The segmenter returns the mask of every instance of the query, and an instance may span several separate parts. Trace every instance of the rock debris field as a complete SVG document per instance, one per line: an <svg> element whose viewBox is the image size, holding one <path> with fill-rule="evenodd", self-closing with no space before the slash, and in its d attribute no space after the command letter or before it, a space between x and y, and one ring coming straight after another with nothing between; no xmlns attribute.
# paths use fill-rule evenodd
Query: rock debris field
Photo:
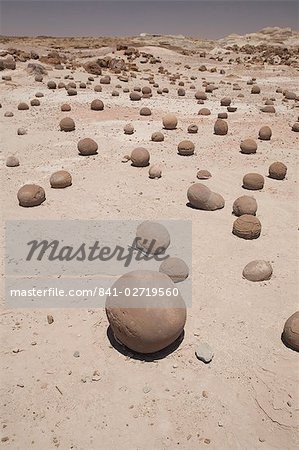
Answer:
<svg viewBox="0 0 299 450"><path fill-rule="evenodd" d="M173 257L161 264L159 272L134 273L115 281L118 286L130 286L146 279L149 285L178 286L186 281L192 269L192 307L186 309L183 298L170 299L162 312L119 308L107 297L106 309L10 309L5 305L4 284L4 265L2 261L1 360L1 446L13 449L162 449L295 449L298 445L298 359L299 337L298 286L297 162L299 129L298 34L281 30L282 45L265 38L263 43L249 45L239 37L214 42L151 37L123 39L53 38L1 38L0 57L2 250L4 256L5 220L71 219L76 220L135 219L141 221L136 234L160 240L165 249L170 245L168 231L158 224L161 219L192 219L192 268L182 259ZM272 33L277 38L279 30L266 29L259 39ZM115 339L106 335L109 324Z"/></svg>

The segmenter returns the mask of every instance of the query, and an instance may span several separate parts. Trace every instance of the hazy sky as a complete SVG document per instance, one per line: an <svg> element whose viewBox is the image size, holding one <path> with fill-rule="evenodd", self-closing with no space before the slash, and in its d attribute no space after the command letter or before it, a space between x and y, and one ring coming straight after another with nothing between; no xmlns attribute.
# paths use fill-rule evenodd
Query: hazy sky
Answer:
<svg viewBox="0 0 299 450"><path fill-rule="evenodd" d="M189 36L208 38L219 38L231 33L243 34L256 31L267 26L291 27L298 30L299 18L299 4L297 0L292 1L252 0L219 1L209 0L178 1L170 0L137 0L133 1L121 0L99 0L95 1L83 0L63 0L59 1L51 0L10 0L1 2L1 8L0 35L28 35L32 36L41 35L64 36L127 36L134 35L144 32L160 34L181 34Z"/></svg>

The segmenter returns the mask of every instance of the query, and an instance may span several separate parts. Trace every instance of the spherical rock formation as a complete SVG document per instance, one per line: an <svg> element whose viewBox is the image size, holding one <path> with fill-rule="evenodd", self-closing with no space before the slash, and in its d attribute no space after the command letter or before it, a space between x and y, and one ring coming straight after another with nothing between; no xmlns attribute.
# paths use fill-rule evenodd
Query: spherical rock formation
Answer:
<svg viewBox="0 0 299 450"><path fill-rule="evenodd" d="M257 85L253 85L251 90L251 94L260 94L261 91L259 86Z"/></svg>
<svg viewBox="0 0 299 450"><path fill-rule="evenodd" d="M145 116L150 116L152 114L150 109L148 107L144 107L140 109L140 115Z"/></svg>
<svg viewBox="0 0 299 450"><path fill-rule="evenodd" d="M130 93L130 100L133 101L137 101L141 100L142 97L140 93L136 91L134 91Z"/></svg>
<svg viewBox="0 0 299 450"><path fill-rule="evenodd" d="M218 118L221 119L227 119L228 117L228 116L227 112L222 112L218 113Z"/></svg>
<svg viewBox="0 0 299 450"><path fill-rule="evenodd" d="M60 122L60 127L61 131L70 132L75 130L75 123L72 118L68 117L64 117Z"/></svg>
<svg viewBox="0 0 299 450"><path fill-rule="evenodd" d="M257 143L252 139L246 139L242 141L240 145L241 153L247 154L251 154L256 153L257 149Z"/></svg>
<svg viewBox="0 0 299 450"><path fill-rule="evenodd" d="M299 351L299 311L296 311L293 315L289 317L285 323L282 335L282 340L286 346L296 351Z"/></svg>
<svg viewBox="0 0 299 450"><path fill-rule="evenodd" d="M233 231L232 229L233 234L239 237L244 239L249 240L255 239L259 237L261 232L261 224L258 218L252 215L244 214L239 217L234 221L233 226Z"/></svg>
<svg viewBox="0 0 299 450"><path fill-rule="evenodd" d="M259 190L263 189L264 185L264 177L261 175L257 173L247 173L243 178L243 188L250 190Z"/></svg>
<svg viewBox="0 0 299 450"><path fill-rule="evenodd" d="M134 132L134 126L131 124L126 124L124 127L124 134L128 135L132 135Z"/></svg>
<svg viewBox="0 0 299 450"><path fill-rule="evenodd" d="M154 142L160 142L164 141L164 136L162 132L154 132L151 136L151 140Z"/></svg>
<svg viewBox="0 0 299 450"><path fill-rule="evenodd" d="M96 154L98 149L98 145L93 139L89 138L85 138L83 139L82 139L78 142L77 147L80 154L86 156L90 155L94 155Z"/></svg>
<svg viewBox="0 0 299 450"><path fill-rule="evenodd" d="M150 154L149 154L148 150L142 147L136 147L132 152L130 158L133 166L138 167L144 167L148 166L150 158Z"/></svg>
<svg viewBox="0 0 299 450"><path fill-rule="evenodd" d="M217 119L214 125L214 134L219 135L226 135L228 131L228 126L227 122L221 119Z"/></svg>
<svg viewBox="0 0 299 450"><path fill-rule="evenodd" d="M189 269L186 263L181 259L177 257L170 257L168 258L162 262L159 268L159 272L161 272L169 276L175 284L176 283L181 282L185 280L189 275Z"/></svg>
<svg viewBox="0 0 299 450"><path fill-rule="evenodd" d="M143 222L137 227L136 236L136 246L140 249L146 253L151 254L160 254L166 251L170 244L170 236L165 226L157 222L147 220Z"/></svg>
<svg viewBox="0 0 299 450"><path fill-rule="evenodd" d="M268 126L263 126L259 131L259 139L262 140L270 140L272 135L272 131L270 127Z"/></svg>
<svg viewBox="0 0 299 450"><path fill-rule="evenodd" d="M77 90L72 88L68 88L70 89L67 89L67 93L69 96L73 96L77 95Z"/></svg>
<svg viewBox="0 0 299 450"><path fill-rule="evenodd" d="M198 100L207 100L207 96L205 92L201 91L197 91L195 94L195 98Z"/></svg>
<svg viewBox="0 0 299 450"><path fill-rule="evenodd" d="M67 112L71 111L71 106L68 104L63 104L61 107L61 111L63 112Z"/></svg>
<svg viewBox="0 0 299 450"><path fill-rule="evenodd" d="M200 115L207 116L211 114L211 111L207 108L201 108L198 113L198 115Z"/></svg>
<svg viewBox="0 0 299 450"><path fill-rule="evenodd" d="M7 111L4 113L4 117L13 117L14 116L13 112L9 111Z"/></svg>
<svg viewBox="0 0 299 450"><path fill-rule="evenodd" d="M299 122L295 122L292 127L292 131L297 132L299 132Z"/></svg>
<svg viewBox="0 0 299 450"><path fill-rule="evenodd" d="M185 89L183 88L179 88L177 92L178 94L178 96L185 96Z"/></svg>
<svg viewBox="0 0 299 450"><path fill-rule="evenodd" d="M152 165L149 169L149 178L153 179L160 178L161 178L162 174L162 170L160 165Z"/></svg>
<svg viewBox="0 0 299 450"><path fill-rule="evenodd" d="M242 272L243 277L250 281L257 282L268 280L271 278L273 271L271 264L269 262L262 260L255 260L248 263L243 270L243 274Z"/></svg>
<svg viewBox="0 0 299 450"><path fill-rule="evenodd" d="M221 106L225 106L226 107L231 105L231 98L227 97L223 97L225 98L222 98L220 102Z"/></svg>
<svg viewBox="0 0 299 450"><path fill-rule="evenodd" d="M263 106L260 110L261 112L270 113L275 113L276 111L274 106L272 105L267 105Z"/></svg>
<svg viewBox="0 0 299 450"><path fill-rule="evenodd" d="M50 81L47 83L47 87L50 89L56 89L57 86L55 81Z"/></svg>
<svg viewBox="0 0 299 450"><path fill-rule="evenodd" d="M194 208L203 210L212 211L223 208L225 204L225 202L223 198L220 194L212 192L208 187L200 183L195 183L190 186L187 192L187 197L190 203Z"/></svg>
<svg viewBox="0 0 299 450"><path fill-rule="evenodd" d="M278 180L282 180L285 178L287 171L287 166L281 162L275 162L271 164L269 168L269 177Z"/></svg>
<svg viewBox="0 0 299 450"><path fill-rule="evenodd" d="M36 74L35 77L35 81L38 82L42 82L43 80L43 76L40 74Z"/></svg>
<svg viewBox="0 0 299 450"><path fill-rule="evenodd" d="M20 110L27 110L29 109L29 105L27 103L23 102L21 102L20 104L19 102L17 109Z"/></svg>
<svg viewBox="0 0 299 450"><path fill-rule="evenodd" d="M189 140L182 140L178 145L178 154L184 156L189 156L194 154L195 146L193 142Z"/></svg>
<svg viewBox="0 0 299 450"><path fill-rule="evenodd" d="M245 214L250 215L255 215L257 210L257 203L254 197L248 196L241 196L234 201L233 206L233 212L236 216L240 216Z"/></svg>
<svg viewBox="0 0 299 450"><path fill-rule="evenodd" d="M97 92L102 92L102 86L98 85L95 85L94 87L94 91Z"/></svg>
<svg viewBox="0 0 299 450"><path fill-rule="evenodd" d="M60 189L61 188L65 188L71 185L72 183L72 178L69 172L68 172L64 170L60 170L52 174L50 178L50 184L52 188L56 188Z"/></svg>
<svg viewBox="0 0 299 450"><path fill-rule="evenodd" d="M212 175L211 174L208 170L199 170L196 175L198 179L206 180L207 179L211 178Z"/></svg>
<svg viewBox="0 0 299 450"><path fill-rule="evenodd" d="M190 124L188 127L187 132L188 130L188 133L192 134L196 134L198 131L198 126L195 124Z"/></svg>
<svg viewBox="0 0 299 450"><path fill-rule="evenodd" d="M177 117L173 114L168 114L164 116L162 120L164 128L170 130L176 129L178 122Z"/></svg>
<svg viewBox="0 0 299 450"><path fill-rule="evenodd" d="M18 190L17 197L19 201L19 205L25 207L31 207L40 205L45 199L45 192L43 188L37 185L32 184L28 184L23 186Z"/></svg>
<svg viewBox="0 0 299 450"><path fill-rule="evenodd" d="M91 102L91 110L100 111L102 111L104 108L104 104L101 100L97 99L96 99Z"/></svg>
<svg viewBox="0 0 299 450"><path fill-rule="evenodd" d="M25 135L27 134L27 130L25 128L21 127L22 128L18 128L17 133L17 135Z"/></svg>
<svg viewBox="0 0 299 450"><path fill-rule="evenodd" d="M186 320L186 307L184 301L180 295L147 296L145 292L137 297L133 295L136 292L141 292L141 288L166 292L173 292L174 284L170 278L165 273L143 270L130 272L120 277L114 284L111 289L112 292L132 292L129 296L122 295L114 296L107 296L106 303L106 314L113 333L116 339L133 351L146 354L156 352L164 349L174 342L182 334Z"/></svg>
<svg viewBox="0 0 299 450"><path fill-rule="evenodd" d="M9 167L15 167L19 166L20 162L19 164L19 160L16 156L12 155L9 155L6 160L6 166Z"/></svg>

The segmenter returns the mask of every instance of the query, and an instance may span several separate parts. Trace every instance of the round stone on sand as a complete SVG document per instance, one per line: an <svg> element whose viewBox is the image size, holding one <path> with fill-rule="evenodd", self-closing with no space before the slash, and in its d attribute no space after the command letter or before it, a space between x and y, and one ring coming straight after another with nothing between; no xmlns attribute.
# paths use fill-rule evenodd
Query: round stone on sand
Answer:
<svg viewBox="0 0 299 450"><path fill-rule="evenodd" d="M186 305L180 294L176 295L173 294L175 285L169 277L163 273L159 272L144 270L140 270L127 273L119 278L114 284L111 289L112 292L116 291L124 293L117 296L107 296L106 303L106 314L113 333L116 340L135 352L146 354L157 352L166 348L177 340L183 332L186 320ZM152 291L166 293L160 296L146 296L147 290ZM141 294L136 297L136 292ZM166 291L171 294L168 297ZM140 291L145 288L145 292ZM130 294L125 296L125 292Z"/></svg>
<svg viewBox="0 0 299 450"><path fill-rule="evenodd" d="M264 260L254 260L247 264L243 270L243 277L250 281L257 282L268 280L271 278L273 271L272 267L270 263Z"/></svg>
<svg viewBox="0 0 299 450"><path fill-rule="evenodd" d="M167 275L171 278L174 283L182 282L183 281L188 277L189 273L189 269L186 263L181 258L175 257L169 257L161 263L159 270L159 272L165 273Z"/></svg>

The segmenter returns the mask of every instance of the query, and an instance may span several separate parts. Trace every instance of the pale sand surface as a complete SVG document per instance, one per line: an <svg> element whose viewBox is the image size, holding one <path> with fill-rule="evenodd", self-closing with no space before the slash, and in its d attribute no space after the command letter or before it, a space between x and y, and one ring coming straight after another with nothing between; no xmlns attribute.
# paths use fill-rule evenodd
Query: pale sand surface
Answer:
<svg viewBox="0 0 299 450"><path fill-rule="evenodd" d="M112 80L99 94L92 91L99 78L85 89L78 89L78 95L70 98L64 89L50 91L46 84L48 80L61 80L70 70L49 70L42 83L38 83L24 71L28 63L17 63L17 70L1 72L12 75L12 82L1 81L1 197L3 222L9 219L191 219L193 224L193 302L188 314L184 340L178 349L162 360L146 362L126 357L111 346L106 334L108 324L104 310L9 310L4 307L1 313L1 437L10 437L0 446L15 449L71 449L82 450L115 449L135 450L186 449L295 449L298 445L298 354L283 345L280 338L285 320L298 309L297 172L298 133L291 132L291 125L298 120L299 109L294 101L282 102L283 95L275 92L278 86L298 93L298 69L285 66L252 66L248 69L242 64L228 64L229 55L221 62L192 55L182 55L171 50L148 46L140 49L161 57L161 64L173 73L180 72L185 80L186 97L177 97L177 85L170 85L166 75L157 74L159 65L139 64L140 72L127 83L122 83L111 73ZM258 204L257 215L262 224L261 237L253 241L242 240L232 234L232 205L237 196L253 194ZM198 169L209 169L213 178L202 182L225 198L225 209L212 212L191 209L186 206L188 186L195 182ZM162 87L169 87L169 94L158 95L153 87L153 98L133 103L121 88L119 97L110 97L116 83L130 88L149 85L143 78L146 69L155 74L155 81ZM163 178L155 180L148 179L148 168L135 168L121 162L123 156L138 146L144 146L151 153L151 163L162 164ZM242 278L243 267L253 259L266 259L274 266L272 280L261 283L252 283ZM15 195L22 185L31 182L44 186L47 200L37 208L21 208ZM225 136L214 136L213 128L218 112L227 110L219 104L223 96L230 96L238 111L228 114L229 133ZM240 140L250 137L256 139L261 125L269 125L274 133L271 141L258 141L257 155L244 155L239 152ZM50 189L49 178L53 172L63 168L72 174L73 186L62 190ZM249 172L258 172L266 177L263 191L251 192L242 189L242 177ZM85 158L77 154L77 142L83 137L91 137L99 143L98 155ZM203 91L202 77L216 83L219 88L209 95L204 105L198 105L190 84ZM215 354L213 361L205 366L194 355L198 341L209 342ZM283 161L288 167L287 177L283 182L267 178L268 168L273 161ZM196 154L190 157L177 156L177 145L183 138L194 141ZM162 130L162 116L168 112L175 113L180 121L175 131ZM32 107L27 111L17 111L19 101L30 102L37 91L44 92L40 107ZM76 131L69 133L59 132L59 122L65 115L75 119ZM263 98L275 97L276 114L260 113ZM255 76L261 89L261 95L251 95L247 80ZM8 154L16 154L21 166L14 168L4 167ZM100 98L106 106L103 112L90 111L90 101ZM73 72L74 81L86 81L89 76L82 67ZM166 139L161 143L151 142L150 137L154 131L163 131ZM123 125L132 122L136 131L131 137L123 134ZM141 117L138 112L143 105L152 109L152 117ZM200 64L219 69L215 73L197 71ZM199 117L196 112L204 106L213 112L207 117ZM187 134L187 128L192 122L199 126L198 134ZM233 92L232 85L219 84L220 80L239 84L243 90ZM62 113L59 106L66 102L72 106L72 112ZM27 128L27 135L17 136L18 127ZM14 111L14 118L4 117L4 111ZM47 324L47 314L53 314L54 324ZM4 264L2 264L2 295L4 288ZM81 352L79 359L72 356L75 351ZM225 75L218 74L221 67L227 71ZM105 53L95 48L93 55ZM189 81L193 74L198 80ZM241 92L245 98L236 97Z"/></svg>

